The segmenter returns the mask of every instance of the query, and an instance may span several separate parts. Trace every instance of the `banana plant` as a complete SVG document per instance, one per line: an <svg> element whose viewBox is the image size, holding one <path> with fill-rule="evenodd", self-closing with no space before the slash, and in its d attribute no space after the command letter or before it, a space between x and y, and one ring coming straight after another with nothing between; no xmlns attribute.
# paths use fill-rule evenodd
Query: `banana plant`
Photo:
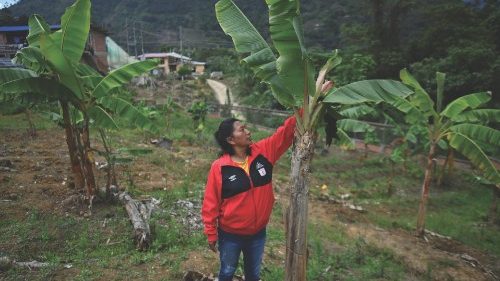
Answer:
<svg viewBox="0 0 500 281"><path fill-rule="evenodd" d="M419 207L416 230L418 236L425 235L425 221L426 209L432 177L434 159L438 146L444 149L453 149L464 156L475 166L481 170L484 177L495 184L500 184L500 174L484 150L484 146L500 147L500 131L487 125L500 122L500 109L494 109L480 108L491 100L491 92L480 92L466 95L451 101L443 110L443 102L445 78L445 73L436 72L437 90L436 105L419 83L407 70L403 69L400 74L401 80L415 91L407 100L414 109L407 116L407 122L410 118L413 123L418 122L422 127L426 128L428 137L427 142L428 151L424 179Z"/></svg>
<svg viewBox="0 0 500 281"><path fill-rule="evenodd" d="M500 183L500 176L495 166L485 152L483 147L500 147L500 131L488 126L489 123L500 123L500 109L480 108L491 100L491 92L482 92L466 95L451 102L443 109L445 74L440 72L436 73L437 89L437 98L435 103L419 83L407 70L403 69L400 73L400 80L411 89L413 93L404 98L398 97L384 98L383 102L397 108L405 114L405 122L413 128L422 128L426 133L426 141L419 140L428 150L423 184L417 219L416 230L417 235L421 236L425 235L425 221L426 209L432 177L434 161L438 148L457 151L470 160L472 164L481 170L485 178L496 184ZM335 102L343 104L356 104L365 98L353 89L347 87L339 90L340 94L327 96L324 102ZM351 115L361 112L359 108L364 108L363 104L350 109ZM344 115L350 110L344 110Z"/></svg>
<svg viewBox="0 0 500 281"><path fill-rule="evenodd" d="M403 101L412 91L398 81L384 80L375 80L361 81L338 88L333 87L332 83L326 80L328 73L342 62L337 51L333 51L318 73L314 69L310 55L305 45L299 4L299 0L265 0L269 10L269 28L273 49L266 41L232 0L220 0L215 4L216 16L223 31L232 38L236 51L245 57L241 61L252 69L256 77L269 86L273 95L280 104L293 109L297 122L292 154L290 202L285 214L287 231L287 244L285 280L306 280L307 244L307 219L310 167L317 135L317 130L325 113L326 107L337 112L339 104L357 104L365 102L379 103L386 101ZM399 104L403 110L408 110L405 104Z"/></svg>
<svg viewBox="0 0 500 281"><path fill-rule="evenodd" d="M158 61L147 61L132 63L115 70L104 77L96 71L87 66L80 63L89 34L90 26L90 13L91 5L90 0L77 0L73 5L67 8L61 19L61 29L54 32L50 30L49 26L41 16L34 14L29 19L30 31L28 37L29 46L20 50L16 55L15 61L30 70L12 68L2 81L10 81L0 85L0 94L5 98L12 98L37 97L59 102L61 109L65 127L66 138L76 187L81 188L86 187L88 198L93 197L95 192L95 181L93 171L93 165L89 134L89 127L90 123L99 128L118 128L111 114L127 119L132 124L151 131L158 131L157 127L136 108L127 101L120 97L120 88L134 77L157 67ZM82 114L82 122L78 129L70 113L73 107Z"/></svg>

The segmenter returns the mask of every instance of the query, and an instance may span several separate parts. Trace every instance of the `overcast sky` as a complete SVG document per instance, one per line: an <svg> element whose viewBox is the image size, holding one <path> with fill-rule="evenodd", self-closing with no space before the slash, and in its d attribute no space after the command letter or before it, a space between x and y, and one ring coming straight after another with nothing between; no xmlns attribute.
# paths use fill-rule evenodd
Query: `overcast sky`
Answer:
<svg viewBox="0 0 500 281"><path fill-rule="evenodd" d="M3 8L6 4L11 3L17 2L20 0L0 0L0 8Z"/></svg>

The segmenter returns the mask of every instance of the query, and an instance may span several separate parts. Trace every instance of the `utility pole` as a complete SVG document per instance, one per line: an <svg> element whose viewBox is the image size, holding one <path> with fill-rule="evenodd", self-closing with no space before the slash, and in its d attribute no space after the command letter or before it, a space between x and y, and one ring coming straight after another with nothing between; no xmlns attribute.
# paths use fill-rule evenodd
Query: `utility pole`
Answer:
<svg viewBox="0 0 500 281"><path fill-rule="evenodd" d="M144 51L144 47L143 32L143 23L141 20L140 24L141 22L141 28L140 33L141 31L141 49L143 56L145 52Z"/></svg>
<svg viewBox="0 0 500 281"><path fill-rule="evenodd" d="M133 28L134 44L135 58L137 58L137 43L136 32L135 23L136 23L134 20L133 24Z"/></svg>
<svg viewBox="0 0 500 281"><path fill-rule="evenodd" d="M179 26L179 32L180 48L180 53L182 56L183 51L183 47L182 34L182 26Z"/></svg>
<svg viewBox="0 0 500 281"><path fill-rule="evenodd" d="M128 27L129 29L128 22L128 18L126 18L126 35L127 39L126 37L127 45L127 54L130 54L129 41L129 32Z"/></svg>

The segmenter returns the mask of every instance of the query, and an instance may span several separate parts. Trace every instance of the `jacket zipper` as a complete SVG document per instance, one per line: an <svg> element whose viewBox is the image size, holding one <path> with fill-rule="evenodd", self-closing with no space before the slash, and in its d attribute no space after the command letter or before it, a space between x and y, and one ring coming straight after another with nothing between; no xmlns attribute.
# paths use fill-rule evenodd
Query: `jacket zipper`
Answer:
<svg viewBox="0 0 500 281"><path fill-rule="evenodd" d="M249 180L251 185L250 189L253 203L254 209L254 232L258 231L257 230L257 207L255 202L254 187L253 182L249 174L247 174L245 170L242 168L238 166L230 165L232 166L240 169L244 171L245 173L245 174ZM249 169L250 171L250 168Z"/></svg>

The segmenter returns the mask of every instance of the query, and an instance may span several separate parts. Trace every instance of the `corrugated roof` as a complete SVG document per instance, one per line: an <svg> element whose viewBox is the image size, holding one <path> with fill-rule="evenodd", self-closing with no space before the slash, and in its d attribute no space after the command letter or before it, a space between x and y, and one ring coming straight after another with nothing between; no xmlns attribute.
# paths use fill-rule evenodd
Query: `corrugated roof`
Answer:
<svg viewBox="0 0 500 281"><path fill-rule="evenodd" d="M0 68L24 68L24 66L16 64L14 64L10 58L0 58Z"/></svg>
<svg viewBox="0 0 500 281"><path fill-rule="evenodd" d="M191 58L187 57L177 53L173 52L170 52L166 54L170 57L173 57L185 60L191 60Z"/></svg>
<svg viewBox="0 0 500 281"><path fill-rule="evenodd" d="M29 26L0 26L0 32L10 32L25 31L29 31ZM50 28L53 29L60 29L61 26L59 25L51 25Z"/></svg>
<svg viewBox="0 0 500 281"><path fill-rule="evenodd" d="M184 60L191 61L191 58L187 57L188 56L183 56L177 53L173 52L168 52L170 53L148 53L141 55L138 56L139 59L148 58L160 58L171 57L178 58Z"/></svg>

